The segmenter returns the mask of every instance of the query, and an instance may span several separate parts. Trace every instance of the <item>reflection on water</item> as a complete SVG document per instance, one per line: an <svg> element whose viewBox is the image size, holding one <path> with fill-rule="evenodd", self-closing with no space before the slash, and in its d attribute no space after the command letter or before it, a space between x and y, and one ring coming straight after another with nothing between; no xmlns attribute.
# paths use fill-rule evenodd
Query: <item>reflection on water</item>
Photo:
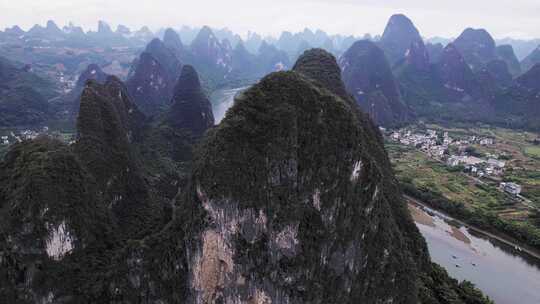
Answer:
<svg viewBox="0 0 540 304"><path fill-rule="evenodd" d="M517 250L513 247L485 236L465 227L459 227L449 224L452 219L428 208L409 205L413 217L420 231L426 240L432 260L445 268L451 276L459 280L467 280L472 282L497 304L508 304L512 303L529 304L540 304L540 261Z"/></svg>
<svg viewBox="0 0 540 304"><path fill-rule="evenodd" d="M211 94L210 98L212 105L215 122L217 125L222 120L225 115L227 110L233 105L234 101L234 97L240 92L246 89L248 87L240 87L242 88L226 89L218 90Z"/></svg>

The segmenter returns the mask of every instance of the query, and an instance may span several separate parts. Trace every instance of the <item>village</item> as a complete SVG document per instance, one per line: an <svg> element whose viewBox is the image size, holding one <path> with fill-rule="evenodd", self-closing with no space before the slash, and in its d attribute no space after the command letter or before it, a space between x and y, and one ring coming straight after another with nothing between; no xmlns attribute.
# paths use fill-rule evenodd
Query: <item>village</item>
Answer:
<svg viewBox="0 0 540 304"><path fill-rule="evenodd" d="M420 131L414 131L409 128L402 129L391 131L382 130L386 135L388 140L418 149L433 159L443 163L448 167L456 171L460 171L468 175L478 181L487 180L498 184L500 190L514 196L520 196L522 188L521 185L511 182L503 182L503 178L507 164L505 155L487 154L483 154L479 153L475 150L474 145L487 146L491 146L495 144L495 138L476 136L477 135L462 136L454 138L449 135L449 132L429 129Z"/></svg>
<svg viewBox="0 0 540 304"><path fill-rule="evenodd" d="M44 126L40 128L30 129L19 129L5 130L7 129L0 130L0 147L5 149L12 145L16 143L22 142L26 140L32 140L36 138L41 135L45 135L50 136L69 144L73 143L74 139L72 134L66 133L62 133L55 131L51 131L48 126Z"/></svg>

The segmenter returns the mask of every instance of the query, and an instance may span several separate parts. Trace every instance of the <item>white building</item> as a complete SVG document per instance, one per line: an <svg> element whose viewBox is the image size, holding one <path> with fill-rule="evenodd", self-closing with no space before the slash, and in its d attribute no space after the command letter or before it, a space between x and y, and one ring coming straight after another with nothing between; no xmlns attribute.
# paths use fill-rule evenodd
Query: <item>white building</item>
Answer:
<svg viewBox="0 0 540 304"><path fill-rule="evenodd" d="M492 138L484 138L480 140L480 144L483 145L493 145L494 142Z"/></svg>
<svg viewBox="0 0 540 304"><path fill-rule="evenodd" d="M472 156L466 156L461 160L464 164L469 165L477 165L485 162L485 161L479 158Z"/></svg>
<svg viewBox="0 0 540 304"><path fill-rule="evenodd" d="M407 139L401 139L400 142L405 145L409 145L410 143L411 142Z"/></svg>
<svg viewBox="0 0 540 304"><path fill-rule="evenodd" d="M451 166L452 167L458 166L461 162L461 157L459 156L453 156L447 159L447 165Z"/></svg>
<svg viewBox="0 0 540 304"><path fill-rule="evenodd" d="M504 182L500 184L500 188L506 192L511 194L514 195L518 195L521 193L522 189L523 188L519 185L518 184L509 182L510 183L504 183Z"/></svg>
<svg viewBox="0 0 540 304"><path fill-rule="evenodd" d="M492 166L496 168L504 168L505 166L505 161L501 161L496 159L491 158L487 160L488 165Z"/></svg>

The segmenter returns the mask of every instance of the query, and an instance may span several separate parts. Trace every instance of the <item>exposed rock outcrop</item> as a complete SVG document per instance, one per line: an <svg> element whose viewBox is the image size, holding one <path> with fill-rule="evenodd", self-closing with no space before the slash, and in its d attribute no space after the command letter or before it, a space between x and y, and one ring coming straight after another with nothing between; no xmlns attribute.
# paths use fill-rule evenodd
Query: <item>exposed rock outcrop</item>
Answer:
<svg viewBox="0 0 540 304"><path fill-rule="evenodd" d="M231 53L227 51L227 48L222 44L209 27L205 26L200 31L191 44L191 50L195 57L197 69L220 74L221 75L225 75L231 71Z"/></svg>
<svg viewBox="0 0 540 304"><path fill-rule="evenodd" d="M536 130L540 130L540 122L537 117L540 117L540 64L537 64L528 71L516 79L512 85L498 95L496 105L497 113L508 125L517 127L528 128Z"/></svg>
<svg viewBox="0 0 540 304"><path fill-rule="evenodd" d="M525 57L521 63L523 73L528 71L535 66L535 65L540 63L540 46L539 46L531 52L527 57Z"/></svg>
<svg viewBox="0 0 540 304"><path fill-rule="evenodd" d="M449 96L450 100L461 101L472 101L472 96L476 94L476 90L478 90L478 86L473 72L455 45L451 43L445 47L440 59L436 66L437 73L446 91Z"/></svg>
<svg viewBox="0 0 540 304"><path fill-rule="evenodd" d="M262 74L278 71L284 70L291 67L290 60L286 52L279 50L273 45L269 44L265 41L263 41L260 46L258 53L257 62L259 62L260 68Z"/></svg>
<svg viewBox="0 0 540 304"><path fill-rule="evenodd" d="M164 45L170 49L177 53L183 51L184 47L179 35L178 36L177 32L170 28L167 28L164 34L163 41Z"/></svg>
<svg viewBox="0 0 540 304"><path fill-rule="evenodd" d="M504 61L507 64L509 72L514 76L516 76L520 75L522 71L520 62L519 61L514 52L513 46L509 45L500 45L496 47L496 51L497 57Z"/></svg>
<svg viewBox="0 0 540 304"><path fill-rule="evenodd" d="M73 257L82 256L89 251L102 250L115 239L111 232L111 224L108 220L106 206L100 205L100 196L94 180L83 168L78 158L66 144L43 136L33 141L26 141L15 145L0 164L0 229L2 233L0 237L0 298L9 303L43 303L59 285L70 286L80 278L70 272L75 269L98 272L99 265L90 266L83 260L74 261ZM65 279L60 285L59 277Z"/></svg>
<svg viewBox="0 0 540 304"><path fill-rule="evenodd" d="M99 83L104 84L107 79L108 75L105 73L103 71L97 64L91 64L87 66L87 67L80 75L77 81L76 86L78 88L82 89L85 85L88 80L93 80L98 82Z"/></svg>
<svg viewBox="0 0 540 304"><path fill-rule="evenodd" d="M426 245L407 210L377 129L358 111L351 97L340 94L339 71L331 55L321 50L305 52L293 71L273 73L240 94L222 122L203 137L194 160L168 161L167 166L191 166L190 181L181 186L164 207L172 208L168 221L158 220L161 210L148 189L143 167L152 166L156 158L139 157L137 141L133 137L143 116L130 101L127 91L119 80L110 77L104 85L89 80L82 95L78 140L72 147L47 142L35 146L23 144L8 154L11 163L0 162L0 180L0 199L0 226L9 223L11 235L20 236L40 222L31 217L30 225L18 225L19 215L42 214L50 199L59 199L49 205L66 216L55 218L43 233L37 255L19 257L14 253L20 245L0 235L0 294L13 302L48 303L60 302L91 303L375 303L465 303L472 299L478 303L488 303L474 288L464 288L430 261ZM198 96L196 73L187 66L181 76L178 90L179 96ZM76 230L83 221L92 222L96 229ZM32 181L26 188L21 176ZM41 171L52 164L59 169ZM77 194L64 197L69 188ZM77 240L86 240L88 246L80 246ZM21 187L35 195L17 191ZM69 220L82 218L80 224ZM70 207L79 208L72 215ZM35 257L45 257L45 264ZM64 188L63 182L74 187ZM94 210L81 213L87 207Z"/></svg>
<svg viewBox="0 0 540 304"><path fill-rule="evenodd" d="M412 46L423 45L423 41L417 29L409 18L401 14L397 14L390 17L383 34L379 42L379 46L383 49L391 66L392 66L407 56L407 50Z"/></svg>
<svg viewBox="0 0 540 304"><path fill-rule="evenodd" d="M484 29L479 29L467 28L462 33L453 43L453 44L460 52L465 60L470 66L473 71L477 71L490 61L496 59L496 47L495 42L491 35Z"/></svg>
<svg viewBox="0 0 540 304"><path fill-rule="evenodd" d="M130 94L139 108L147 115L154 115L162 111L168 104L173 93L175 81L164 66L152 55L147 52L143 52L136 63L133 73L127 82L127 87Z"/></svg>
<svg viewBox="0 0 540 304"><path fill-rule="evenodd" d="M153 56L161 65L165 70L167 72L168 78L175 82L179 76L181 71L182 64L178 58L173 51L166 46L160 39L155 38L146 47L145 51Z"/></svg>
<svg viewBox="0 0 540 304"><path fill-rule="evenodd" d="M370 115L376 123L385 126L397 125L405 122L410 119L410 113L408 109L402 101L398 87L388 63L382 50L372 42L364 40L353 44L340 59L339 63L342 70L343 80L349 93L354 96L362 110Z"/></svg>

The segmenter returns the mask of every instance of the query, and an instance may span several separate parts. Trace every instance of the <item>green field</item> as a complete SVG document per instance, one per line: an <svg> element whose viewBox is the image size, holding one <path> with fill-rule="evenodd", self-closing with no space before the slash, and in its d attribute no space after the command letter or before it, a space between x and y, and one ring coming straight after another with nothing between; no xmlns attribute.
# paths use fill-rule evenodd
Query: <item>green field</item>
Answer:
<svg viewBox="0 0 540 304"><path fill-rule="evenodd" d="M540 146L529 146L524 149L526 155L527 155L534 158L539 158L540 160Z"/></svg>
<svg viewBox="0 0 540 304"><path fill-rule="evenodd" d="M394 168L398 180L411 183L418 189L428 189L434 192L439 193L450 200L463 203L468 207L476 209L480 208L488 210L505 210L509 208L514 208L515 203L506 195L497 190L496 186L483 185L437 161L431 159L423 153L413 148L403 146L394 144L387 144L387 149L391 158Z"/></svg>
<svg viewBox="0 0 540 304"><path fill-rule="evenodd" d="M386 147L397 178L400 182L405 193L448 213L466 222L491 231L504 233L526 244L540 249L540 212L532 210L524 204L510 196L498 190L499 180L475 179L461 172L461 167L451 168L440 162L431 158L417 149L391 142L387 142ZM539 152L540 148L532 144L539 138L538 134L495 128L474 129L456 128L445 128L435 125L421 127L443 131L448 131L452 138L466 138L471 135L488 136L495 138L496 144L489 146L474 145L475 150L483 155L491 154L501 156L506 160L505 172L502 181L513 181L523 186L522 195L531 200L533 204L540 207L540 159L531 155Z"/></svg>
<svg viewBox="0 0 540 304"><path fill-rule="evenodd" d="M450 136L457 138L461 138L472 135L483 136L488 136L495 139L495 144L491 146L474 145L475 150L482 154L488 154L503 155L507 159L504 177L504 181L517 183L523 186L522 195L531 200L534 204L540 208L540 145L534 145L540 138L540 134L532 132L499 128L482 127L478 128L473 127L469 128L463 126L459 127L443 127L439 125L427 125L423 127L443 131L448 131Z"/></svg>

